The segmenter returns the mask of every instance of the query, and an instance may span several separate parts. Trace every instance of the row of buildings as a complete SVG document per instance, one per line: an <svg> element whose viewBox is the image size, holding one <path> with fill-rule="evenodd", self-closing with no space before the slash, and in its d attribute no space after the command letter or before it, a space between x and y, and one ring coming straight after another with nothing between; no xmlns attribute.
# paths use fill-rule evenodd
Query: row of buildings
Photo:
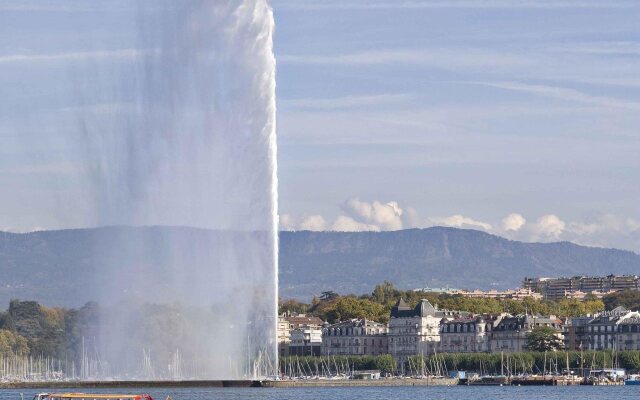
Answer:
<svg viewBox="0 0 640 400"><path fill-rule="evenodd" d="M582 276L551 278L525 278L522 283L522 287L517 289L501 290L466 290L447 287L443 288L434 288L430 287L414 289L415 292L438 293L475 298L488 298L522 300L526 298L537 299L557 300L565 298L583 299L589 296L600 298L618 292L628 290L635 290L640 291L640 277L636 275L610 275L606 276Z"/></svg>
<svg viewBox="0 0 640 400"><path fill-rule="evenodd" d="M410 307L401 299L391 310L389 324L384 324L364 319L355 319L329 324L316 317L301 315L284 315L280 317L278 332L280 355L291 355L372 355L391 354L400 364L411 356L433 354L439 352L454 353L477 352L525 352L529 333L536 327L549 327L556 331L557 337L563 340L567 349L576 350L599 350L603 349L640 350L640 313L620 308L590 316L563 319L552 316L495 314L475 315L465 312L442 310L423 300L414 307Z"/></svg>
<svg viewBox="0 0 640 400"><path fill-rule="evenodd" d="M522 285L522 290L540 294L544 299L555 300L563 298L576 298L580 299L589 295L601 298L606 295L626 290L640 290L640 277L636 275L609 275L607 276L583 276L552 278L524 278Z"/></svg>
<svg viewBox="0 0 640 400"><path fill-rule="evenodd" d="M426 287L412 290L416 292L433 293L455 295L472 298L486 298L503 299L522 300L528 298L540 300L543 299L543 295L528 288L523 288L503 290L465 290L446 287L447 288L438 288Z"/></svg>

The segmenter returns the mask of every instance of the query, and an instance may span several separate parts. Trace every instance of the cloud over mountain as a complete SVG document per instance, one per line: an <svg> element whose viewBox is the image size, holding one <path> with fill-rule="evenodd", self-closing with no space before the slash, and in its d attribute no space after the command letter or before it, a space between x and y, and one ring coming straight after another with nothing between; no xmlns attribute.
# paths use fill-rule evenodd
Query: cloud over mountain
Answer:
<svg viewBox="0 0 640 400"><path fill-rule="evenodd" d="M334 219L318 214L313 214L297 219L287 214L281 215L281 229L287 231L321 231L354 232L372 231L376 232L391 231L412 228L424 228L439 226L480 230L514 240L547 242L564 240L592 246L615 247L622 247L636 252L640 251L640 221L630 217L623 217L612 214L602 214L586 220L567 220L554 213L543 214L535 218L527 218L522 213L512 212L497 221L486 221L471 216L459 214L434 217L420 215L415 208L403 205L394 200L384 201L378 200L368 201L353 197L344 202L339 208L340 213Z"/></svg>

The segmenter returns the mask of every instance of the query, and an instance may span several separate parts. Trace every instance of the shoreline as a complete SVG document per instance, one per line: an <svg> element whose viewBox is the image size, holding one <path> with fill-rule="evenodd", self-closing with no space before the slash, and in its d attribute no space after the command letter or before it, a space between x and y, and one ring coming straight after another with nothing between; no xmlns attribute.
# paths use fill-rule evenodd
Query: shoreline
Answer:
<svg viewBox="0 0 640 400"><path fill-rule="evenodd" d="M200 380L166 381L153 380L143 381L117 381L52 381L30 382L4 382L0 383L0 389L92 389L115 388L171 388L194 387L206 388L239 387L263 387L262 382L257 380Z"/></svg>
<svg viewBox="0 0 640 400"><path fill-rule="evenodd" d="M429 378L420 379L411 378L401 379L375 379L371 380L365 379L320 379L298 380L268 381L262 382L263 387L290 388L301 387L383 387L406 386L457 386L460 381L456 378Z"/></svg>
<svg viewBox="0 0 640 400"><path fill-rule="evenodd" d="M407 379L380 379L370 380L348 379L322 379L267 381L251 380L197 380L175 381L61 381L39 382L6 382L0 383L0 389L95 389L118 388L181 388L185 387L216 388L284 388L307 387L372 387L395 386L458 386L458 379L448 378L431 378L421 379L409 378Z"/></svg>
<svg viewBox="0 0 640 400"><path fill-rule="evenodd" d="M436 386L440 387L447 386L502 386L504 385L475 383L470 385L463 384L456 378L429 378L420 379L412 378L398 379L394 378L372 379L322 379L266 381L254 380L200 380L166 381L155 380L141 381L64 381L20 382L0 382L0 389L67 389L71 391L78 389L131 389L162 388L166 389L175 388L303 388L326 387L400 387L419 386L423 387ZM538 386L586 386L582 384L567 385L563 384L544 384ZM529 386L529 384L506 384L503 386ZM619 384L608 386L623 386ZM600 386L602 385L585 385L588 386Z"/></svg>

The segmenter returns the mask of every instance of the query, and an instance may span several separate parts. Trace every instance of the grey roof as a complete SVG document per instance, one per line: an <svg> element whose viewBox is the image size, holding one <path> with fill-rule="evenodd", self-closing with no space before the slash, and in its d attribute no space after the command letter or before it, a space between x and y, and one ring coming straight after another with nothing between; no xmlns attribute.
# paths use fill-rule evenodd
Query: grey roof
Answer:
<svg viewBox="0 0 640 400"><path fill-rule="evenodd" d="M403 298L400 298L396 304L395 307L400 308L406 309L410 309L409 305L407 304Z"/></svg>
<svg viewBox="0 0 640 400"><path fill-rule="evenodd" d="M435 315L435 309L427 300L423 300L414 308L409 307L402 297L391 310L391 317L400 318L405 318L420 317L428 315Z"/></svg>
<svg viewBox="0 0 640 400"><path fill-rule="evenodd" d="M631 312L623 307L619 306L609 311L604 311L600 313L596 314L596 315L590 323L594 325L603 324L616 324L622 317Z"/></svg>
<svg viewBox="0 0 640 400"><path fill-rule="evenodd" d="M430 316L437 317L449 317L457 315L468 315L471 313L465 312L442 310L436 309L427 299L423 299L413 308L409 307L402 297L391 310L390 316L396 318L409 318Z"/></svg>
<svg viewBox="0 0 640 400"><path fill-rule="evenodd" d="M477 322L484 321L481 316L475 317L471 315L460 315L462 316L458 316L455 318L450 320L446 319L443 319L442 324L449 324L453 325L458 324L462 324L473 323Z"/></svg>
<svg viewBox="0 0 640 400"><path fill-rule="evenodd" d="M503 318L498 324L494 330L501 331L518 330L523 329L527 324L530 328L532 324L539 324L560 325L561 321L556 318L553 318L549 316L527 315L520 314L515 316L507 317Z"/></svg>

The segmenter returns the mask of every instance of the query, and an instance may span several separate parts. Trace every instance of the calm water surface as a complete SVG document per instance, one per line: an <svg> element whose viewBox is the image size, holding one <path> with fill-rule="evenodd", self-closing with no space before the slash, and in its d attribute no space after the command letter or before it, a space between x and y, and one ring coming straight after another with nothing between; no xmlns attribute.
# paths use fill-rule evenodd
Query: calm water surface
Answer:
<svg viewBox="0 0 640 400"><path fill-rule="evenodd" d="M571 387L475 387L458 386L454 387L381 387L359 388L229 388L179 388L119 389L98 390L86 389L82 390L74 389L69 391L116 393L149 393L156 400L165 400L169 394L175 400L361 400L438 400L442 399L463 400L479 399L488 400L517 399L533 399L537 400L554 399L590 400L598 399L635 400L640 399L640 386L602 387L577 386ZM3 389L0 393L0 400L19 400L22 392L25 400L31 400L34 394L40 392L65 391L61 389L49 390L25 390Z"/></svg>

